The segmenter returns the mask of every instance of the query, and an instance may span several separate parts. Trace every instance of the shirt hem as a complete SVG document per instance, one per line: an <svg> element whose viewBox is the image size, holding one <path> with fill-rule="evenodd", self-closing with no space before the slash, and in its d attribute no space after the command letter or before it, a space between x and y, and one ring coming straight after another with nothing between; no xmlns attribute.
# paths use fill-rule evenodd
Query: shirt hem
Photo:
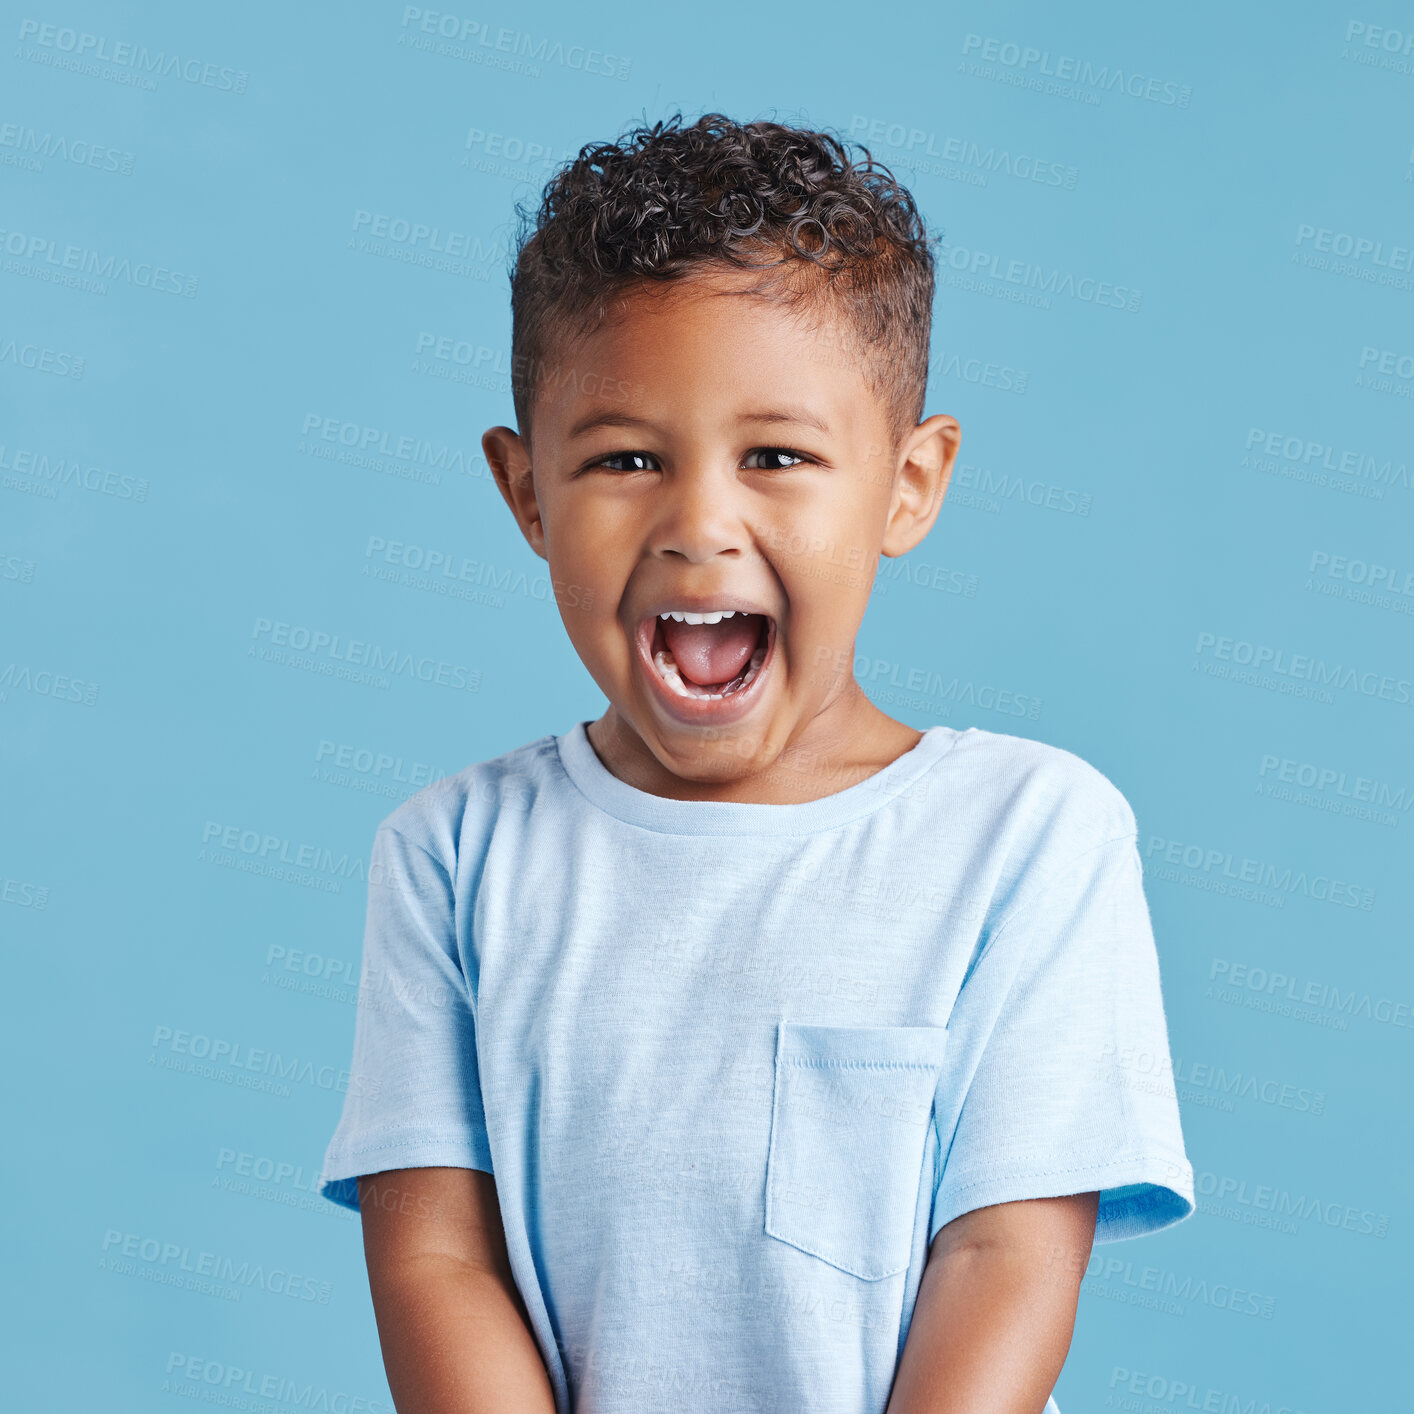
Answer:
<svg viewBox="0 0 1414 1414"><path fill-rule="evenodd" d="M327 1153L318 1182L318 1190L322 1196L341 1206L358 1212L357 1177L403 1168L442 1167L466 1168L491 1173L493 1169L488 1141L468 1142L464 1133L456 1135L393 1138L382 1142L363 1143L355 1148Z"/></svg>
<svg viewBox="0 0 1414 1414"><path fill-rule="evenodd" d="M1123 1240L1158 1232L1188 1218L1195 1210L1192 1167L1185 1158L1168 1153L1150 1151L1103 1163L1021 1172L1013 1170L999 1171L948 1187L946 1205L936 1206L930 1222L929 1242L945 1224L975 1209L999 1203L1099 1191L1101 1196L1094 1240L1095 1244Z"/></svg>

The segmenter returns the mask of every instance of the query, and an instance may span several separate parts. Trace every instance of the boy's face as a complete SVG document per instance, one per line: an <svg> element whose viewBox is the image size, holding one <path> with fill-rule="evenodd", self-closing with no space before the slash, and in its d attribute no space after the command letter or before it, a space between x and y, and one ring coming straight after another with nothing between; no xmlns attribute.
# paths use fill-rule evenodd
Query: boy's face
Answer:
<svg viewBox="0 0 1414 1414"><path fill-rule="evenodd" d="M888 407L864 380L851 331L746 293L747 273L723 270L628 296L602 328L546 360L550 372L536 394L532 448L509 428L492 428L482 440L489 464L531 547L547 561L566 628L577 653L611 704L594 735L596 750L619 756L620 775L660 794L689 798L737 798L744 787L753 797L795 799L801 787L768 780L787 746L831 760L868 760L885 719L852 678L853 649L880 555L902 555L921 541L935 520L958 447L958 424L948 416L932 417L895 441ZM701 612L738 611L716 625L661 620L665 611Z"/></svg>

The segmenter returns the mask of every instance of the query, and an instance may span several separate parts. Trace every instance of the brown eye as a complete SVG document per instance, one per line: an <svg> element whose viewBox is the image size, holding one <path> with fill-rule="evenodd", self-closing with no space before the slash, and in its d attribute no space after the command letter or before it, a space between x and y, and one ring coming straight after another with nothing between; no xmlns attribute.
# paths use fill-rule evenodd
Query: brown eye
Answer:
<svg viewBox="0 0 1414 1414"><path fill-rule="evenodd" d="M648 454L637 452L622 452L612 454L598 459L594 465L613 471L630 472L656 469L655 460Z"/></svg>
<svg viewBox="0 0 1414 1414"><path fill-rule="evenodd" d="M806 463L806 457L783 448L758 448L748 453L746 459L749 469L776 470L783 470ZM751 465L754 458L766 458L764 465Z"/></svg>

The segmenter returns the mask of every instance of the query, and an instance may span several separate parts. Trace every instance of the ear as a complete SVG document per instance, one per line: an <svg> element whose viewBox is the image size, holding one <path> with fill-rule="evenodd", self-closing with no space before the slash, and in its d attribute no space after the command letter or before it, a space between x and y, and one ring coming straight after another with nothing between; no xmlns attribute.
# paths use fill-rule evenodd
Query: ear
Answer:
<svg viewBox="0 0 1414 1414"><path fill-rule="evenodd" d="M484 455L501 493L531 548L542 558L547 558L543 523L534 486L529 448L525 440L515 431L503 425L486 430L481 440Z"/></svg>
<svg viewBox="0 0 1414 1414"><path fill-rule="evenodd" d="M908 553L926 537L939 513L960 445L960 425L951 415L939 414L928 418L907 434L899 450L891 503L881 549L883 556L895 557Z"/></svg>

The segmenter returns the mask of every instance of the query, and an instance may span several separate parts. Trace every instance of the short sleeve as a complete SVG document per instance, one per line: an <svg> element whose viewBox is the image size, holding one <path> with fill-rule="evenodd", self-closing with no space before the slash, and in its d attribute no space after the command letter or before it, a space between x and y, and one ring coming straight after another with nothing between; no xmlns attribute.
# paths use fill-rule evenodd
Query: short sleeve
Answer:
<svg viewBox="0 0 1414 1414"><path fill-rule="evenodd" d="M1194 1210L1192 1170L1184 1151L1151 921L1144 893L1136 834L1127 834L1083 852L1028 896L1001 923L964 982L949 1021L948 1055L935 1102L941 1159L929 1234L974 1208L1010 1201L1100 1191L1096 1243L1144 1235L1186 1219Z"/></svg>
<svg viewBox="0 0 1414 1414"><path fill-rule="evenodd" d="M363 953L352 1059L341 1119L326 1152L319 1190L334 1202L358 1210L357 1176L407 1167L448 1166L493 1171L478 1072L473 1006L457 947L453 885L447 870L432 854L384 822L378 829L370 856Z"/></svg>

